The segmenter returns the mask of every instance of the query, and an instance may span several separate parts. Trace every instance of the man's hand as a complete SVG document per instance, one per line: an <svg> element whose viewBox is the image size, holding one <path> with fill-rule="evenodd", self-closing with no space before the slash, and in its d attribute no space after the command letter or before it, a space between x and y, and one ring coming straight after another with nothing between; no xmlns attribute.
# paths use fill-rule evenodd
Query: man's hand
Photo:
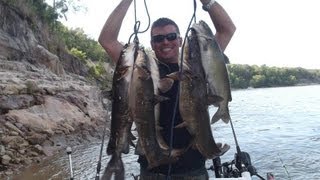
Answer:
<svg viewBox="0 0 320 180"><path fill-rule="evenodd" d="M205 5L209 3L211 1L209 0L200 0L203 5Z"/></svg>
<svg viewBox="0 0 320 180"><path fill-rule="evenodd" d="M215 2L215 0L199 0L202 2L203 6L202 5L203 10L208 11L212 8L210 7L213 6Z"/></svg>

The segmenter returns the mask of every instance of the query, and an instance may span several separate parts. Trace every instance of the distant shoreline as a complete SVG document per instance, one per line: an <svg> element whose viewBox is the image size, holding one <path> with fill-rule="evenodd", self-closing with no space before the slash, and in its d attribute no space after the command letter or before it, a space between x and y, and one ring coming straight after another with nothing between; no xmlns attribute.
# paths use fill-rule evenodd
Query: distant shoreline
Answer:
<svg viewBox="0 0 320 180"><path fill-rule="evenodd" d="M245 88L231 88L232 91L243 90L253 89L257 89L272 88L276 88L285 87L289 87L304 86L309 86L320 85L320 83L297 83L299 84L288 86L280 86L264 87L260 87L256 88L249 86L251 87Z"/></svg>

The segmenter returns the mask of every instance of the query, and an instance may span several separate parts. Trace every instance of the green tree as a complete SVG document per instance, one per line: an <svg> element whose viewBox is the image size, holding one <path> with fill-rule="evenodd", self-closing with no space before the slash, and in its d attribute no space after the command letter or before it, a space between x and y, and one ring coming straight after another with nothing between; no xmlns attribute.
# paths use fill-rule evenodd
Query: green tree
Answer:
<svg viewBox="0 0 320 180"><path fill-rule="evenodd" d="M255 88L264 87L266 86L266 77L263 75L254 75L250 81L250 86Z"/></svg>
<svg viewBox="0 0 320 180"><path fill-rule="evenodd" d="M77 57L84 62L86 62L86 57L87 59L86 53L83 52L75 48L71 48L70 52L69 50L70 54L71 54Z"/></svg>
<svg viewBox="0 0 320 180"><path fill-rule="evenodd" d="M320 83L320 70L310 70L302 68L291 68L273 67L269 67L265 65L260 66L254 65L253 66L237 64L230 64L228 66L230 82L232 88L246 88L250 86L255 88L264 87L286 86L290 86L295 85L299 83L305 84L306 83Z"/></svg>

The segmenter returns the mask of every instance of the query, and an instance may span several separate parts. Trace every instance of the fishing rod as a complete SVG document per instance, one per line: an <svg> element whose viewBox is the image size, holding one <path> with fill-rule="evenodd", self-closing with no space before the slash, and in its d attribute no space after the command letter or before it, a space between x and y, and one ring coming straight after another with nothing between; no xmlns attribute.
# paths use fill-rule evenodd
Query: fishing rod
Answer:
<svg viewBox="0 0 320 180"><path fill-rule="evenodd" d="M234 139L236 146L236 150L235 159L230 162L221 163L220 157L213 159L213 165L210 169L214 169L216 177L236 177L251 176L255 175L261 179L261 180L265 180L264 178L257 173L256 168L252 165L250 156L247 152L241 151L237 138L233 124L232 120L230 118L230 123ZM235 164L235 169L231 166Z"/></svg>
<svg viewBox="0 0 320 180"><path fill-rule="evenodd" d="M242 161L241 154L241 150L239 145L238 142L234 128L233 124L231 119L230 118L230 123L234 139L236 146L236 152L237 150L236 159L236 165L235 163L236 167L240 170L240 172L244 170L243 167L244 169L243 165L244 165Z"/></svg>
<svg viewBox="0 0 320 180"><path fill-rule="evenodd" d="M251 161L250 155L246 152L242 152L239 145L235 131L232 120L230 118L230 123L232 131L236 146L237 153L235 155L235 165L241 173L248 171L251 175L255 175L259 177L260 179L264 180L264 178L257 174L256 169L252 166Z"/></svg>
<svg viewBox="0 0 320 180"><path fill-rule="evenodd" d="M70 174L70 180L73 180L74 178L73 172L72 161L71 155L72 151L71 147L67 147L66 151L67 151L68 156L69 160Z"/></svg>
<svg viewBox="0 0 320 180"><path fill-rule="evenodd" d="M104 144L105 135L106 133L107 123L109 120L109 115L107 112L107 116L106 119L107 119L104 125L104 129L103 132L101 145L100 149L99 158L97 165L96 172L95 180L99 180L100 178L101 163L102 159L102 155Z"/></svg>

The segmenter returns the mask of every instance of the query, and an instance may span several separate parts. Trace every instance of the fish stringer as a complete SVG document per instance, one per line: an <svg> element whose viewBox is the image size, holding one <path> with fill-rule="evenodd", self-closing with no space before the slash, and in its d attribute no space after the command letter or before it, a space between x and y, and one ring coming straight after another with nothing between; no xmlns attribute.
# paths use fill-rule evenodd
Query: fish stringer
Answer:
<svg viewBox="0 0 320 180"><path fill-rule="evenodd" d="M192 22L195 21L196 23L196 9L197 7L196 0L193 0L193 4L194 8L193 14L190 21L186 32L185 35L182 46L182 50L180 58L180 65L179 74L181 75L183 71L183 56L184 52L185 42L188 36L188 33L190 29ZM175 102L174 109L171 121L170 137L169 144L169 157L171 154L171 152L173 148L173 136L174 122L178 105L179 98L180 84L178 83L177 93L177 97ZM169 164L166 179L169 180L171 179L170 173L171 175L172 164Z"/></svg>
<svg viewBox="0 0 320 180"><path fill-rule="evenodd" d="M146 0L144 0L144 5L145 9L148 19L148 24L145 30L139 31L141 22L137 19L137 7L136 0L134 0L134 16L135 18L134 31L130 36L128 41L128 45L130 43L133 36L134 36L134 40L133 41L137 44L139 44L138 34L141 33L142 33L146 32L149 28L151 23L150 22L150 17L147 5Z"/></svg>

